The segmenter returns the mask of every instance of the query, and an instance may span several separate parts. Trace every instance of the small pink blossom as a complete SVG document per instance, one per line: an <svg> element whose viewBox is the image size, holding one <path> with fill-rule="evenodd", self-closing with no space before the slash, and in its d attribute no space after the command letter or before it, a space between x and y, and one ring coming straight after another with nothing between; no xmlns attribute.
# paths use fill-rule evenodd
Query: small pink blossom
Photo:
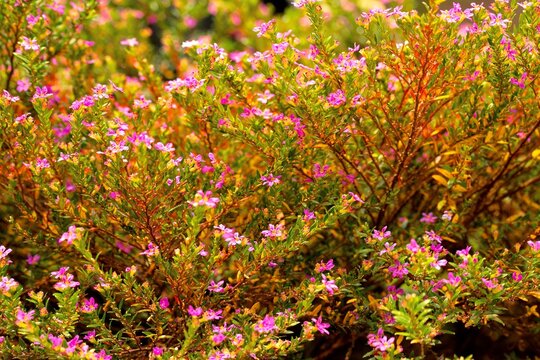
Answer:
<svg viewBox="0 0 540 360"><path fill-rule="evenodd" d="M155 255L159 254L159 247L154 244L151 242L150 242L147 247L147 250L144 251L139 254L144 255L151 257L152 256L157 256Z"/></svg>
<svg viewBox="0 0 540 360"><path fill-rule="evenodd" d="M540 239L539 241L535 241L529 240L527 243L531 248L534 252L539 251L540 251Z"/></svg>
<svg viewBox="0 0 540 360"><path fill-rule="evenodd" d="M322 276L322 282L325 287L326 290L331 297L333 295L335 290L339 290L338 289L337 285L335 285L335 280L329 280L323 273Z"/></svg>
<svg viewBox="0 0 540 360"><path fill-rule="evenodd" d="M58 243L61 243L65 241L68 245L72 245L73 241L78 239L79 237L77 231L78 230L76 226L72 225L73 226L70 226L67 232L63 233L59 240L58 238Z"/></svg>
<svg viewBox="0 0 540 360"><path fill-rule="evenodd" d="M133 47L139 45L139 43L137 39L135 38L131 38L127 39L121 40L120 44L127 47Z"/></svg>
<svg viewBox="0 0 540 360"><path fill-rule="evenodd" d="M27 37L23 37L21 43L21 47L25 50L31 51L35 51L36 52L40 50L40 47L36 39L31 39Z"/></svg>
<svg viewBox="0 0 540 360"><path fill-rule="evenodd" d="M262 22L260 25L253 28L253 31L257 33L257 37L261 37L262 36L272 27L275 22L275 20L273 19L266 23Z"/></svg>
<svg viewBox="0 0 540 360"><path fill-rule="evenodd" d="M261 178L260 178L264 185L271 187L276 184L279 184L280 182L281 176L275 176L272 174L270 174L266 176L261 176Z"/></svg>
<svg viewBox="0 0 540 360"><path fill-rule="evenodd" d="M313 318L311 319L318 331L323 334L329 334L329 331L327 330L330 326L330 324L322 322L322 315L320 315L317 319Z"/></svg>
<svg viewBox="0 0 540 360"><path fill-rule="evenodd" d="M269 315L266 315L263 320L260 320L255 326L255 331L259 332L260 333L266 333L271 332L277 329L277 327L275 324L275 318Z"/></svg>
<svg viewBox="0 0 540 360"><path fill-rule="evenodd" d="M334 268L334 263L332 258L325 263L324 261L319 262L321 263L316 264L315 270L317 273L321 273L325 271L329 271Z"/></svg>
<svg viewBox="0 0 540 360"><path fill-rule="evenodd" d="M385 239L391 237L391 232L387 230L387 226L384 226L380 231L378 230L374 230L372 234L372 237L380 241Z"/></svg>
<svg viewBox="0 0 540 360"><path fill-rule="evenodd" d="M204 310L200 307L194 308L193 306L189 305L188 308L188 314L193 317L197 317L202 315L203 311Z"/></svg>
<svg viewBox="0 0 540 360"><path fill-rule="evenodd" d="M436 222L437 218L438 217L432 214L434 213L430 212L428 213L422 213L422 217L420 220L420 222L428 224L433 224Z"/></svg>
<svg viewBox="0 0 540 360"><path fill-rule="evenodd" d="M224 281L222 280L217 283L216 283L212 280L209 285L207 289L211 292L219 293L223 293L225 290L224 286L223 288Z"/></svg>
<svg viewBox="0 0 540 360"><path fill-rule="evenodd" d="M192 201L188 201L189 204L195 207L202 206L210 207L211 208L215 208L217 204L220 200L216 197L212 197L212 191L208 191L204 192L203 190L198 190L194 200Z"/></svg>
<svg viewBox="0 0 540 360"><path fill-rule="evenodd" d="M159 301L159 305L161 309L166 309L168 308L170 304L169 303L169 299L166 297L162 297Z"/></svg>
<svg viewBox="0 0 540 360"><path fill-rule="evenodd" d="M337 90L337 91L328 95L327 100L328 104L334 107L338 107L342 105L346 102L346 98L345 93L341 90Z"/></svg>
<svg viewBox="0 0 540 360"><path fill-rule="evenodd" d="M389 267L388 269L391 274L393 278L397 278L401 279L406 275L409 273L407 267L410 263L405 263L401 264L399 260L395 260L394 265Z"/></svg>

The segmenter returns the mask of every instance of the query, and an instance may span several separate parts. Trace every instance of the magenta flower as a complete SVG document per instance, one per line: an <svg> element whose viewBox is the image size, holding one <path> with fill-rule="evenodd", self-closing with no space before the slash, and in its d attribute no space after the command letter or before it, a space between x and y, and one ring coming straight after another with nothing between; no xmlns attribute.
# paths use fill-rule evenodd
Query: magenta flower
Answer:
<svg viewBox="0 0 540 360"><path fill-rule="evenodd" d="M428 230L430 231L425 231L425 236L426 234L429 239L430 240L439 243L443 242L442 241L442 239L435 231L431 230Z"/></svg>
<svg viewBox="0 0 540 360"><path fill-rule="evenodd" d="M1 245L0 246L0 259L2 259L7 258L8 254L12 252L12 249L6 248L5 246Z"/></svg>
<svg viewBox="0 0 540 360"><path fill-rule="evenodd" d="M277 238L283 236L283 232L282 232L284 227L283 224L273 225L274 224L269 224L269 226L268 230L264 230L260 233L265 237L270 238Z"/></svg>
<svg viewBox="0 0 540 360"><path fill-rule="evenodd" d="M33 320L35 312L34 310L27 312L22 311L24 310L18 309L16 316L17 320L17 322L29 323L32 319Z"/></svg>
<svg viewBox="0 0 540 360"><path fill-rule="evenodd" d="M531 240L526 243L532 248L532 250L536 252L536 251L540 251L540 241L533 241Z"/></svg>
<svg viewBox="0 0 540 360"><path fill-rule="evenodd" d="M212 208L215 208L217 204L220 200L216 197L212 197L212 191L208 191L204 192L203 190L199 190L196 195L194 200L192 201L188 201L189 204L195 207L200 206L204 206Z"/></svg>
<svg viewBox="0 0 540 360"><path fill-rule="evenodd" d="M148 245L147 250L144 251L139 254L144 255L146 255L150 257L153 256L157 256L155 255L159 254L159 247L154 244L151 241Z"/></svg>
<svg viewBox="0 0 540 360"><path fill-rule="evenodd" d="M157 356L161 356L164 352L164 349L161 347L159 347L155 346L157 347L153 347L153 351L152 349L153 355Z"/></svg>
<svg viewBox="0 0 540 360"><path fill-rule="evenodd" d="M98 305L93 297L88 298L90 299L85 299L78 309L84 313L90 313L94 311L98 308Z"/></svg>
<svg viewBox="0 0 540 360"><path fill-rule="evenodd" d="M66 289L70 288L74 288L80 285L80 283L76 281L74 281L74 276L71 274L67 274L65 275L60 277L59 279L60 281L55 284L54 287L55 289L60 291Z"/></svg>
<svg viewBox="0 0 540 360"><path fill-rule="evenodd" d="M216 284L213 280L210 282L210 286L209 284L208 289L210 292L223 293L225 289L223 288L224 281L222 280L217 283Z"/></svg>
<svg viewBox="0 0 540 360"><path fill-rule="evenodd" d="M456 255L463 257L464 257L468 256L471 249L471 246L467 246L467 247L461 250L456 251ZM540 243L539 244L540 246Z"/></svg>
<svg viewBox="0 0 540 360"><path fill-rule="evenodd" d="M193 306L189 305L188 308L188 314L193 317L197 317L202 315L203 311L204 310L200 307L194 308Z"/></svg>
<svg viewBox="0 0 540 360"><path fill-rule="evenodd" d="M269 315L266 315L264 319L259 321L255 326L255 331L259 332L260 333L266 333L271 332L277 328L275 324L275 318Z"/></svg>
<svg viewBox="0 0 540 360"><path fill-rule="evenodd" d="M488 289L492 289L496 287L497 285L496 280L494 280L482 278L483 279L481 279L484 284Z"/></svg>
<svg viewBox="0 0 540 360"><path fill-rule="evenodd" d="M378 230L374 230L372 234L372 237L380 241L385 239L391 237L391 232L389 231L387 231L387 226L384 226L380 231Z"/></svg>
<svg viewBox="0 0 540 360"><path fill-rule="evenodd" d="M18 284L13 278L9 278L9 277L4 276L1 278L0 285L0 293L1 291L4 295L5 294L11 290L11 289L16 287Z"/></svg>
<svg viewBox="0 0 540 360"><path fill-rule="evenodd" d="M460 283L461 279L459 276L456 276L452 273L454 272L449 272L448 275L448 280L446 280L447 283L453 286L457 286Z"/></svg>
<svg viewBox="0 0 540 360"><path fill-rule="evenodd" d="M409 273L407 267L410 263L405 263L401 264L399 260L395 260L395 261L394 265L389 267L388 269L393 277L396 278L402 278Z"/></svg>
<svg viewBox="0 0 540 360"><path fill-rule="evenodd" d="M133 47L138 45L139 43L137 39L135 38L131 38L127 39L121 40L120 44L127 47Z"/></svg>
<svg viewBox="0 0 540 360"><path fill-rule="evenodd" d="M40 50L40 47L36 39L30 39L27 37L22 37L21 46L24 50L33 51L37 52L38 51Z"/></svg>
<svg viewBox="0 0 540 360"><path fill-rule="evenodd" d="M523 278L523 277L522 273L518 271L514 271L512 274L512 279L516 282L520 282Z"/></svg>
<svg viewBox="0 0 540 360"><path fill-rule="evenodd" d="M345 93L341 90L337 90L337 91L328 95L327 100L328 104L334 107L338 107L342 105L346 102L346 98Z"/></svg>
<svg viewBox="0 0 540 360"><path fill-rule="evenodd" d="M78 239L77 229L76 226L73 225L69 227L67 232L66 232L58 239L58 243L62 243L62 242L66 241L67 244L70 245L74 242L73 241Z"/></svg>
<svg viewBox="0 0 540 360"><path fill-rule="evenodd" d="M406 247L407 249L413 253L416 253L420 251L420 246L419 246L414 238L412 238L409 243Z"/></svg>
<svg viewBox="0 0 540 360"><path fill-rule="evenodd" d="M318 331L323 334L329 334L329 331L327 330L330 326L330 324L322 322L322 315L320 315L317 319L313 318L311 319L313 322Z"/></svg>
<svg viewBox="0 0 540 360"><path fill-rule="evenodd" d="M314 213L308 209L304 209L303 213L304 213L303 221L307 222L307 221L316 219L316 217Z"/></svg>
<svg viewBox="0 0 540 360"><path fill-rule="evenodd" d="M57 348L61 347L63 343L63 339L61 337L57 337L49 333L48 338L51 343L53 347L53 348Z"/></svg>
<svg viewBox="0 0 540 360"><path fill-rule="evenodd" d="M338 290L337 284L336 286L334 280L328 280L326 276L323 273L322 275L322 282L325 287L326 290L330 296L333 296L335 290Z"/></svg>
<svg viewBox="0 0 540 360"><path fill-rule="evenodd" d="M385 248L379 252L379 255L383 255L385 253L389 253L394 249L396 245L395 243L390 245L389 241L388 243L387 241L384 245Z"/></svg>
<svg viewBox="0 0 540 360"><path fill-rule="evenodd" d="M422 217L420 220L420 222L424 223L431 224L435 223L437 219L437 216L433 215L432 211L428 213L422 213Z"/></svg>
<svg viewBox="0 0 540 360"><path fill-rule="evenodd" d="M260 37L264 35L272 26L275 22L275 20L273 19L266 23L262 22L260 25L253 28L253 31L257 33L257 37Z"/></svg>
<svg viewBox="0 0 540 360"><path fill-rule="evenodd" d="M368 334L368 344L372 347L379 351L384 352L386 352L393 344L395 340L394 336L389 339L385 335L384 337L384 332L382 328L379 328L376 334Z"/></svg>
<svg viewBox="0 0 540 360"><path fill-rule="evenodd" d="M269 176L261 176L261 178L260 178L264 185L271 187L276 184L279 184L280 182L281 176L275 176L272 174L267 175Z"/></svg>
<svg viewBox="0 0 540 360"><path fill-rule="evenodd" d="M330 271L334 266L333 259L331 259L326 262L326 263L323 261L321 262L316 265L315 270L317 273L321 273L325 271Z"/></svg>
<svg viewBox="0 0 540 360"><path fill-rule="evenodd" d="M221 315L223 311L224 310L217 310L217 311L210 309L208 309L204 314L204 318L207 320L218 320L222 318L223 316Z"/></svg>
<svg viewBox="0 0 540 360"><path fill-rule="evenodd" d="M527 79L527 72L524 72L521 76L519 80L515 78L514 77L510 78L510 83L519 87L522 89L526 88L525 87L525 82Z"/></svg>
<svg viewBox="0 0 540 360"><path fill-rule="evenodd" d="M166 309L168 308L170 304L169 303L169 299L166 297L164 297L159 300L159 305L161 309Z"/></svg>

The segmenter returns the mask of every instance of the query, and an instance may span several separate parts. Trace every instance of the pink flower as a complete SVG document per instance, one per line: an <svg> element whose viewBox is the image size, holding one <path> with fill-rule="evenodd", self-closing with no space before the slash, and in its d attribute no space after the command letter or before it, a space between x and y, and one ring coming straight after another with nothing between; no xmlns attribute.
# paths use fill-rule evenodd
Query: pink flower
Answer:
<svg viewBox="0 0 540 360"><path fill-rule="evenodd" d="M420 246L419 246L414 238L413 237L410 241L410 242L406 247L407 249L413 253L416 253L420 251Z"/></svg>
<svg viewBox="0 0 540 360"><path fill-rule="evenodd" d="M32 320L33 320L35 312L36 311L32 310L28 312L27 313L20 309L18 309L16 316L18 322L28 323L29 322Z"/></svg>
<svg viewBox="0 0 540 360"><path fill-rule="evenodd" d="M394 336L389 339L385 336L384 337L384 332L382 328L379 328L376 334L368 334L368 344L372 347L378 350L378 351L385 352L391 347L395 340Z"/></svg>
<svg viewBox="0 0 540 360"><path fill-rule="evenodd" d="M148 107L152 102L151 100L146 99L144 95L142 95L140 96L134 100L134 106L135 108L144 109Z"/></svg>
<svg viewBox="0 0 540 360"><path fill-rule="evenodd" d="M49 161L45 158L37 158L36 161L36 168L41 170L50 167L50 165Z"/></svg>
<svg viewBox="0 0 540 360"><path fill-rule="evenodd" d="M12 249L6 248L5 246L1 245L0 246L0 259L2 259L7 258L8 254L12 252Z"/></svg>
<svg viewBox="0 0 540 360"><path fill-rule="evenodd" d="M379 252L379 256L384 254L385 253L389 253L394 249L396 245L395 243L391 245L387 242L384 245L385 248Z"/></svg>
<svg viewBox="0 0 540 360"><path fill-rule="evenodd" d="M322 261L316 265L315 270L317 273L321 273L325 271L329 271L334 268L333 258L327 261L329 262L324 263L324 261Z"/></svg>
<svg viewBox="0 0 540 360"><path fill-rule="evenodd" d="M3 98L4 98L9 102L14 103L19 101L21 99L17 96L12 96L7 90L3 90Z"/></svg>
<svg viewBox="0 0 540 360"><path fill-rule="evenodd" d="M223 293L225 290L223 286L224 282L223 280L222 280L217 283L216 283L212 280L210 283L209 287L208 285L208 290L211 292L219 293Z"/></svg>
<svg viewBox="0 0 540 360"><path fill-rule="evenodd" d="M36 39L30 39L27 37L23 37L21 43L21 47L25 50L34 51L36 52L40 50L40 47Z"/></svg>
<svg viewBox="0 0 540 360"><path fill-rule="evenodd" d="M220 200L216 197L211 197L212 195L212 191L208 191L204 192L203 190L199 190L196 195L194 200L192 201L188 201L189 204L195 207L200 206L204 206L212 208L215 208L217 204Z"/></svg>
<svg viewBox="0 0 540 360"><path fill-rule="evenodd" d="M159 347L155 346L157 347L153 347L153 351L152 349L153 355L157 356L161 356L164 352L164 349L161 347Z"/></svg>
<svg viewBox="0 0 540 360"><path fill-rule="evenodd" d="M4 275L1 279L0 284L0 291L5 294L6 293L10 291L13 288L19 285L18 284L13 278L5 277Z"/></svg>
<svg viewBox="0 0 540 360"><path fill-rule="evenodd" d="M519 80L515 78L514 77L510 78L510 83L519 87L522 89L526 88L525 87L525 82L527 78L527 72L524 72Z"/></svg>
<svg viewBox="0 0 540 360"><path fill-rule="evenodd" d="M310 220L312 220L316 219L316 218L315 214L308 209L304 209L303 213L304 213L303 221L304 220L306 222Z"/></svg>
<svg viewBox="0 0 540 360"><path fill-rule="evenodd" d="M139 43L137 39L135 38L128 38L130 39L125 39L120 42L121 45L128 47L133 47L138 45Z"/></svg>
<svg viewBox="0 0 540 360"><path fill-rule="evenodd" d="M55 289L60 291L68 288L72 288L77 287L81 283L74 281L74 277L73 275L68 273L69 267L63 267L58 270L59 271L51 272L51 274L54 278L60 280L54 286Z"/></svg>
<svg viewBox="0 0 540 360"><path fill-rule="evenodd" d="M58 243L62 243L62 242L66 241L67 244L70 245L74 242L73 241L78 239L77 229L76 226L73 225L69 227L68 231L63 234L58 241Z"/></svg>
<svg viewBox="0 0 540 360"><path fill-rule="evenodd" d="M387 231L387 226L384 226L380 231L378 230L374 230L372 234L372 237L380 241L385 239L391 237L391 232L389 231Z"/></svg>
<svg viewBox="0 0 540 360"><path fill-rule="evenodd" d="M269 315L266 315L264 319L259 321L255 326L255 331L259 332L260 333L265 333L274 331L277 328L275 324L275 318Z"/></svg>
<svg viewBox="0 0 540 360"><path fill-rule="evenodd" d="M85 299L82 304L79 308L83 313L90 313L94 311L98 308L98 305L93 297L88 298L90 299Z"/></svg>
<svg viewBox="0 0 540 360"><path fill-rule="evenodd" d="M497 286L497 282L495 278L494 280L489 279L483 278L481 279L484 284L488 289L492 289L496 287Z"/></svg>
<svg viewBox="0 0 540 360"><path fill-rule="evenodd" d="M159 247L154 244L151 242L150 242L147 247L147 251L146 249L145 251L140 253L142 255L153 256L157 256L155 255L159 254Z"/></svg>
<svg viewBox="0 0 540 360"><path fill-rule="evenodd" d="M345 93L341 90L337 90L336 92L332 93L330 93L327 97L327 101L330 105L334 107L338 107L342 105L346 102L346 98Z"/></svg>
<svg viewBox="0 0 540 360"><path fill-rule="evenodd" d="M166 309L168 308L170 304L169 303L169 299L166 297L164 297L159 300L159 305L161 309Z"/></svg>
<svg viewBox="0 0 540 360"><path fill-rule="evenodd" d="M29 254L27 257L27 260L26 260L29 265L33 265L37 264L40 259L40 255L38 254L33 255Z"/></svg>
<svg viewBox="0 0 540 360"><path fill-rule="evenodd" d="M512 279L516 282L520 282L523 278L523 277L522 273L518 271L514 271L512 274Z"/></svg>
<svg viewBox="0 0 540 360"><path fill-rule="evenodd" d="M325 287L327 292L332 296L333 295L335 290L338 290L337 284L336 286L334 280L328 280L326 276L323 273L322 275L322 282Z"/></svg>
<svg viewBox="0 0 540 360"><path fill-rule="evenodd" d="M449 272L448 275L448 280L444 281L447 283L453 286L457 286L460 283L461 279L459 276L456 276L452 273L454 272Z"/></svg>
<svg viewBox="0 0 540 360"><path fill-rule="evenodd" d="M264 35L272 26L275 22L275 20L273 19L266 23L261 23L260 25L253 28L253 31L257 33L257 37L260 37Z"/></svg>
<svg viewBox="0 0 540 360"><path fill-rule="evenodd" d="M456 255L463 257L464 257L468 256L471 249L471 246L467 246L467 247L461 250L456 251ZM540 243L539 244L540 246Z"/></svg>
<svg viewBox="0 0 540 360"><path fill-rule="evenodd" d="M322 322L322 315L320 315L317 319L313 318L311 319L318 331L323 334L329 334L329 331L327 330L330 326L330 324Z"/></svg>
<svg viewBox="0 0 540 360"><path fill-rule="evenodd" d="M536 252L536 251L540 251L540 241L533 241L531 240L526 243L532 248L532 250Z"/></svg>
<svg viewBox="0 0 540 360"><path fill-rule="evenodd" d="M276 184L279 184L280 182L281 176L275 176L272 174L267 175L269 176L261 176L261 178L260 178L264 185L271 187Z"/></svg>
<svg viewBox="0 0 540 360"><path fill-rule="evenodd" d="M193 306L189 305L188 308L188 314L193 317L197 317L202 315L203 311L203 310L201 307L193 308Z"/></svg>
<svg viewBox="0 0 540 360"><path fill-rule="evenodd" d="M401 264L399 260L395 260L394 265L389 267L388 269L393 277L396 278L402 278L409 273L407 267L410 264L406 263Z"/></svg>
<svg viewBox="0 0 540 360"><path fill-rule="evenodd" d="M432 212L428 212L430 213L422 213L422 217L420 220L420 222L430 224L432 224L436 222L437 218L438 217L434 216Z"/></svg>
<svg viewBox="0 0 540 360"><path fill-rule="evenodd" d="M268 230L264 230L260 233L264 236L268 238L277 238L283 236L283 232L282 231L284 227L283 224L273 225L274 224L269 224L269 226Z"/></svg>

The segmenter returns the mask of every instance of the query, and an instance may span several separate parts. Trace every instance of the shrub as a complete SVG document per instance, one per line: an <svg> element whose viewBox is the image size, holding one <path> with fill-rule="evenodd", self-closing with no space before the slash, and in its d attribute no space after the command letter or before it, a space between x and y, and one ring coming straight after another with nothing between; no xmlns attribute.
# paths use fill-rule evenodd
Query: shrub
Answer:
<svg viewBox="0 0 540 360"><path fill-rule="evenodd" d="M481 327L493 337L509 335L504 351L521 357L533 352L538 325L539 217L539 125L536 86L539 71L540 7L534 3L496 2L488 9L480 5L441 11L435 2L422 14L397 7L366 12L311 0L299 1L281 18L271 19L269 10L249 0L242 9L225 2L210 2L208 9L195 2L148 2L143 11L128 8L140 2L74 3L11 0L1 3L0 20L3 27L0 82L6 86L0 101L1 198L1 353L14 358L246 358L311 357L314 351L305 343L314 340L319 357L329 356L341 347L373 358L458 356L449 339L460 327ZM356 17L357 34L346 32L339 26ZM214 16L215 25L196 27L207 11ZM355 348L348 335L366 345ZM182 25L174 26L185 9Z"/></svg>

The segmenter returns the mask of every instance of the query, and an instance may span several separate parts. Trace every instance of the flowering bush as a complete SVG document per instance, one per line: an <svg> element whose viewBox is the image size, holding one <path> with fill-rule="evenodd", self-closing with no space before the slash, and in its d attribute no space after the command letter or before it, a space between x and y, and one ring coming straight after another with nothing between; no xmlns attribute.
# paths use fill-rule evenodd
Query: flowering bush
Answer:
<svg viewBox="0 0 540 360"><path fill-rule="evenodd" d="M441 10L434 1L423 14L398 7L378 7L369 11L348 2L300 0L281 17L271 18L270 8L249 0L240 8L224 1L9 1L0 3L1 44L0 101L0 229L0 352L14 358L133 358L196 359L362 356L377 358L467 356L478 350L451 345L472 327L493 339L505 338L490 356L531 356L537 350L540 248L540 190L540 124L537 93L539 67L540 7L537 3L497 1L489 8L479 5ZM343 30L354 23L356 33Z"/></svg>

